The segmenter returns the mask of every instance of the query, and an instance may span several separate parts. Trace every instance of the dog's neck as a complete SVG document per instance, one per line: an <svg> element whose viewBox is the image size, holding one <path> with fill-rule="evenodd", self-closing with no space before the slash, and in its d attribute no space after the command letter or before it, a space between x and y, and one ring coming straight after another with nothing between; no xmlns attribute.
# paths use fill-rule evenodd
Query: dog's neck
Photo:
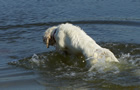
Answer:
<svg viewBox="0 0 140 90"><path fill-rule="evenodd" d="M57 30L58 29L54 29L52 33L51 38L56 42L55 38L54 37Z"/></svg>

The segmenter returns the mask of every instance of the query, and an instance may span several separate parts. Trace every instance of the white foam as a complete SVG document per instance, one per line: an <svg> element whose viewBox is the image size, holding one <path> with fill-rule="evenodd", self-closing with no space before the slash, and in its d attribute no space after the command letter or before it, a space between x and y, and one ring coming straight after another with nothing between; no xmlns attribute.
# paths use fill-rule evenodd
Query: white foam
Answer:
<svg viewBox="0 0 140 90"><path fill-rule="evenodd" d="M39 64L39 57L35 54L33 54L32 58L29 60L37 64Z"/></svg>
<svg viewBox="0 0 140 90"><path fill-rule="evenodd" d="M41 57L36 54L32 54L34 55L30 58L32 59L29 59L30 64L31 62L31 67L33 68L37 67L35 68L42 67L46 67L45 62L46 58L45 61L43 58L39 58Z"/></svg>
<svg viewBox="0 0 140 90"><path fill-rule="evenodd" d="M99 59L97 63L92 66L88 71L90 72L95 70L99 73L104 73L108 71L112 71L114 74L115 72L115 74L120 72L119 68L116 64L109 62L105 62L105 60L103 59Z"/></svg>
<svg viewBox="0 0 140 90"><path fill-rule="evenodd" d="M135 66L139 66L140 64L140 58L132 55L131 56L129 52L128 54L122 54L119 59L120 63L123 64L130 64Z"/></svg>

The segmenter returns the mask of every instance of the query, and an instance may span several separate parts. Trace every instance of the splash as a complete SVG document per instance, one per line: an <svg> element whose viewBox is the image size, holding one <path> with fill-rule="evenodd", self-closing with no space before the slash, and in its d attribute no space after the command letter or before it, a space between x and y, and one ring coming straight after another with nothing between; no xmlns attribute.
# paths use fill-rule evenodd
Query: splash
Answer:
<svg viewBox="0 0 140 90"><path fill-rule="evenodd" d="M130 54L130 53L126 54L122 54L119 59L119 61L123 64L131 65L136 66L140 66L140 60L139 56L131 55Z"/></svg>
<svg viewBox="0 0 140 90"><path fill-rule="evenodd" d="M136 87L140 84L139 79L140 81L139 75L140 77L140 69L138 66L140 65L139 61L139 57L135 56L130 53L118 55L119 56L118 59L120 62L121 63L107 63L103 60L99 60L93 67L89 69L85 68L86 62L82 62L85 61L84 58L79 58L71 56L65 56L62 54L54 52L44 52L46 53L34 54L30 57L8 63L11 65L16 65L16 66L28 69L32 69L33 71L35 68L36 74L38 74L40 76L39 83L43 84L44 85L54 85L59 86L63 84L65 86L71 85L73 87L80 87L85 86L92 87L98 85L103 85L106 87L114 86L119 86L123 87L132 86ZM61 82L59 81L63 82L59 84L58 81ZM50 81L54 81L50 83L49 84ZM73 80L72 81L72 82L69 81ZM75 82L77 83L72 83ZM94 82L94 86L93 84Z"/></svg>
<svg viewBox="0 0 140 90"><path fill-rule="evenodd" d="M10 65L14 65L25 68L32 69L40 69L53 68L55 70L60 70L58 71L64 70L65 67L69 66L75 67L80 69L83 68L81 69L86 69L85 67L86 63L84 59L82 58L72 57L74 56L65 57L65 56L58 53L51 52L51 53L34 54L30 57L29 57L16 61L9 62ZM127 54L123 54L117 59L121 62L119 63L114 63L108 62L108 63L101 59L99 59L97 63L92 66L92 67L87 70L90 71L101 73L104 73L110 71L114 72L115 73L119 73L121 68L127 67L131 68L129 67L139 66L140 64L140 59L135 57L129 53ZM69 67L69 69L73 69L70 67Z"/></svg>
<svg viewBox="0 0 140 90"><path fill-rule="evenodd" d="M117 63L113 62L115 63L111 62L105 62L105 60L103 59L99 59L97 63L96 63L88 70L89 72L94 71L98 72L99 73L104 73L109 71L113 71L115 73L119 73L120 72L118 66L116 66L120 63Z"/></svg>
<svg viewBox="0 0 140 90"><path fill-rule="evenodd" d="M28 57L20 60L14 61L7 63L10 65L14 65L18 67L22 67L28 69L35 69L44 68L47 66L45 64L47 60L47 57L43 55L40 55L34 54L30 57ZM45 61L45 59L46 59L46 60Z"/></svg>

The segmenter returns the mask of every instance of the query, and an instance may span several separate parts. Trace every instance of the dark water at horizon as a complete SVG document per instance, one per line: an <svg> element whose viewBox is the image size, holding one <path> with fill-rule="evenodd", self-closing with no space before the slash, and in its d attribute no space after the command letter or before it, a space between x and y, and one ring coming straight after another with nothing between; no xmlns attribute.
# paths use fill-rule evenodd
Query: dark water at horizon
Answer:
<svg viewBox="0 0 140 90"><path fill-rule="evenodd" d="M77 89L81 90L96 89L134 89L138 90L140 87L140 1L138 0L99 0L40 0L0 0L0 63L0 89L10 90L21 89L25 90L30 89L57 89ZM121 64L107 64L103 65L97 64L95 70L92 72L88 72L84 67L85 63L83 58L78 58L71 56L65 57L60 53L56 53L53 47L46 48L42 41L42 36L45 30L49 27L63 23L65 23L68 22L79 26L90 36L99 44L104 47L109 48L117 57Z"/></svg>

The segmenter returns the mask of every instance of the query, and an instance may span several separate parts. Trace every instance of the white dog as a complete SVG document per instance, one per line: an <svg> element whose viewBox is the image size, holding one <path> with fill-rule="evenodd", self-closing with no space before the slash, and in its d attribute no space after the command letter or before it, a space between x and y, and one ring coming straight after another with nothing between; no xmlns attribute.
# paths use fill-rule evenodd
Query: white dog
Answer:
<svg viewBox="0 0 140 90"><path fill-rule="evenodd" d="M78 55L81 54L86 58L86 62L87 66L91 66L98 62L99 60L103 60L107 62L119 62L112 52L110 50L103 48L97 44L94 40L85 33L80 27L72 25L72 24L67 23L65 24L61 24L57 26L54 26L46 30L45 34L43 39L48 49L49 47L49 45L55 45L57 50L58 49L72 54Z"/></svg>

